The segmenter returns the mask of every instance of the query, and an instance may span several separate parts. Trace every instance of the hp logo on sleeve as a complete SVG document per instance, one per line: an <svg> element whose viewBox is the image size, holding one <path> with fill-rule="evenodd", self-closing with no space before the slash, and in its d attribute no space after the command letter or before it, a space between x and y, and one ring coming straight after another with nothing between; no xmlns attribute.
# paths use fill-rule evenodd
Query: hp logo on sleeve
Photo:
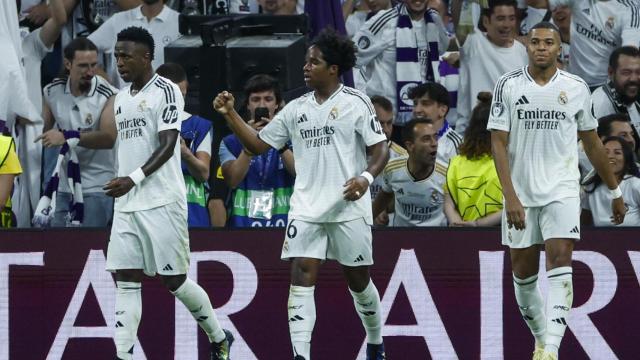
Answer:
<svg viewBox="0 0 640 360"><path fill-rule="evenodd" d="M178 111L175 105L168 105L163 111L162 117L162 121L166 124L171 124L175 123L178 119Z"/></svg>

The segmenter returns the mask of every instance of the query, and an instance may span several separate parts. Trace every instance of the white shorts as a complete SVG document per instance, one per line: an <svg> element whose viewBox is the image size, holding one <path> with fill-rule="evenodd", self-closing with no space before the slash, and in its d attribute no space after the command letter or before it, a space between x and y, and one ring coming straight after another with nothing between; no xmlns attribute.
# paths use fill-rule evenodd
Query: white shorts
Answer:
<svg viewBox="0 0 640 360"><path fill-rule="evenodd" d="M525 207L525 230L509 229L506 218L506 214L503 210L502 219L502 244L514 248L526 248L538 244L543 244L545 240L552 239L574 239L579 240L580 236L580 217L581 207L579 198L564 198L540 207Z"/></svg>
<svg viewBox="0 0 640 360"><path fill-rule="evenodd" d="M129 212L114 211L113 223L107 253L106 271L112 271L124 269L142 269L146 275L152 276L157 273L161 275L177 275L186 274L189 268L189 257L190 253L187 223L187 208L181 203L176 202L152 209Z"/></svg>
<svg viewBox="0 0 640 360"><path fill-rule="evenodd" d="M372 251L372 236L371 227L362 217L351 221L331 223L313 223L295 219L289 219L287 227L281 255L282 259L295 258L299 257L321 259L333 259L346 266L361 266L373 264Z"/></svg>

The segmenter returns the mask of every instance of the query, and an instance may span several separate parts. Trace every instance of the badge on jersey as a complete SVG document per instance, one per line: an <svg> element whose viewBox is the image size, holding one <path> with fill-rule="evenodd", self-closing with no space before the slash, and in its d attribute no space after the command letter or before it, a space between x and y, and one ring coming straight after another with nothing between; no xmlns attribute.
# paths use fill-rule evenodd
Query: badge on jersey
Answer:
<svg viewBox="0 0 640 360"><path fill-rule="evenodd" d="M613 29L615 25L614 21L614 17L608 17L607 22L606 20L605 25L609 30L613 30Z"/></svg>
<svg viewBox="0 0 640 360"><path fill-rule="evenodd" d="M558 102L562 105L564 105L568 103L568 98L566 92L562 91L561 91L558 98Z"/></svg>
<svg viewBox="0 0 640 360"><path fill-rule="evenodd" d="M494 117L498 117L501 116L504 112L504 105L500 102L495 102L492 107L491 112L491 113Z"/></svg>
<svg viewBox="0 0 640 360"><path fill-rule="evenodd" d="M178 112L176 106L171 104L171 105L166 106L164 110L163 109L162 120L165 124L171 124L175 123L178 119Z"/></svg>
<svg viewBox="0 0 640 360"><path fill-rule="evenodd" d="M142 100L138 105L137 109L139 112L143 112L147 109L147 105L145 100Z"/></svg>
<svg viewBox="0 0 640 360"><path fill-rule="evenodd" d="M336 120L338 116L338 111L337 107L333 107L330 112L329 115L329 120Z"/></svg>
<svg viewBox="0 0 640 360"><path fill-rule="evenodd" d="M86 125L91 125L93 123L93 119L91 114L87 114L87 116L85 120Z"/></svg>
<svg viewBox="0 0 640 360"><path fill-rule="evenodd" d="M366 49L370 46L371 42L371 40L366 36L361 36L358 40L357 44L358 48L365 50Z"/></svg>

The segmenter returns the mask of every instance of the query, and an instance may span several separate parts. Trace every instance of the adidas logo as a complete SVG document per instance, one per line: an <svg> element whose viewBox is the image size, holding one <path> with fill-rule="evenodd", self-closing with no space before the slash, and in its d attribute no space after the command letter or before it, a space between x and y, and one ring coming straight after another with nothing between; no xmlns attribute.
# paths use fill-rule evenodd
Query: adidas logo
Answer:
<svg viewBox="0 0 640 360"><path fill-rule="evenodd" d="M403 188L401 188L396 192L399 194L404 195L404 193Z"/></svg>
<svg viewBox="0 0 640 360"><path fill-rule="evenodd" d="M588 15L590 15L590 9L588 8L586 8L581 11Z"/></svg>
<svg viewBox="0 0 640 360"><path fill-rule="evenodd" d="M304 123L302 122L307 122L308 120L306 116L306 114L302 114L297 121L297 124Z"/></svg>
<svg viewBox="0 0 640 360"><path fill-rule="evenodd" d="M361 255L360 255L353 261L355 262L359 262L364 261L364 257Z"/></svg>
<svg viewBox="0 0 640 360"><path fill-rule="evenodd" d="M574 234L572 233L579 234L580 232L578 226L575 226L570 232L570 233Z"/></svg>
<svg viewBox="0 0 640 360"><path fill-rule="evenodd" d="M524 95L519 98L519 99L516 103L516 105L520 105L529 104L529 102L527 98Z"/></svg>
<svg viewBox="0 0 640 360"><path fill-rule="evenodd" d="M121 107L119 106L115 113L115 115L117 115L121 114Z"/></svg>
<svg viewBox="0 0 640 360"><path fill-rule="evenodd" d="M115 327L117 328L124 327L124 325L119 321L117 321Z"/></svg>
<svg viewBox="0 0 640 360"><path fill-rule="evenodd" d="M557 319L553 319L552 321L561 325L565 325L566 326L567 324L565 320L565 318L555 318Z"/></svg>
<svg viewBox="0 0 640 360"><path fill-rule="evenodd" d="M79 109L77 105L74 105L72 108L73 111L79 111Z"/></svg>
<svg viewBox="0 0 640 360"><path fill-rule="evenodd" d="M201 322L209 318L207 317L209 316L200 316L194 320L198 321L196 322Z"/></svg>
<svg viewBox="0 0 640 360"><path fill-rule="evenodd" d="M168 264L161 270L168 271L173 271L173 269L170 264Z"/></svg>
<svg viewBox="0 0 640 360"><path fill-rule="evenodd" d="M362 314L366 316L371 316L376 314L376 312L374 311L358 311Z"/></svg>
<svg viewBox="0 0 640 360"><path fill-rule="evenodd" d="M292 322L304 320L304 318L298 315L296 315L292 317L289 320L289 322Z"/></svg>

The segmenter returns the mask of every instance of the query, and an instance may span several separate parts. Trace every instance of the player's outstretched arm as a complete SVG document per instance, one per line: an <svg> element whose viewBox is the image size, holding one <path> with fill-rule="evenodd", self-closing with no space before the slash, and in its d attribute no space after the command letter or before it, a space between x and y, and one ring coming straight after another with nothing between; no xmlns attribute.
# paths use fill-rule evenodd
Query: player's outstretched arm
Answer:
<svg viewBox="0 0 640 360"><path fill-rule="evenodd" d="M267 151L271 148L267 143L263 141L257 136L258 132L247 124L234 109L235 100L232 94L226 91L222 91L213 101L213 108L224 117L231 130L235 134L246 149L253 154L261 154Z"/></svg>
<svg viewBox="0 0 640 360"><path fill-rule="evenodd" d="M621 224L624 220L626 209L623 198L618 186L618 182L610 166L602 142L594 129L587 131L579 131L578 134L582 141L585 152L589 160L603 181L612 193L612 215L611 219L613 224Z"/></svg>
<svg viewBox="0 0 640 360"><path fill-rule="evenodd" d="M499 179L502 187L505 200L505 210L509 228L513 227L517 230L521 230L525 228L525 216L524 209L515 191L510 174L510 168L508 160L507 149L509 133L505 131L497 130L491 130L491 145L493 157Z"/></svg>

